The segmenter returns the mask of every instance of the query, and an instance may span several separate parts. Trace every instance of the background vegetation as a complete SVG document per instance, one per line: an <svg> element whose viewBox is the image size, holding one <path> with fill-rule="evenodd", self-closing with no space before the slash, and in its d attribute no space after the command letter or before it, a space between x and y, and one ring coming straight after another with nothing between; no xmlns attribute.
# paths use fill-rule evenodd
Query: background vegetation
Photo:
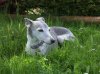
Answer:
<svg viewBox="0 0 100 74"><path fill-rule="evenodd" d="M85 15L92 16L99 16L100 14L100 0L6 0L5 4L3 6L3 10L4 10L9 13L16 13L25 14L25 11L27 11L31 9L40 8L43 10L45 11L41 14L44 15L55 15L59 16L66 15L83 15L87 16Z"/></svg>
<svg viewBox="0 0 100 74"><path fill-rule="evenodd" d="M40 55L32 56L26 55L24 51L25 50L26 38L26 29L24 23L23 17L19 16L15 18L11 18L10 16L0 14L0 35L0 74L82 74L86 73L91 74L100 74L100 26L97 24L93 24L91 23L87 25L83 22L74 22L70 23L62 22L58 19L52 20L48 16L46 19L46 23L50 26L54 26L52 25L59 26L63 26L69 28L74 34L76 38L76 40L77 41L73 42L68 41L63 44L61 48L55 49L51 51L48 55L44 56ZM35 16L31 16L30 18L34 19ZM29 17L28 15L27 17Z"/></svg>
<svg viewBox="0 0 100 74"><path fill-rule="evenodd" d="M62 22L60 19L56 18L52 18L47 15L51 15L55 16L74 15L78 15L83 16L81 15L90 16L100 16L100 1L98 0L0 0L0 74L100 74L100 27L99 23L84 23L83 21L69 22ZM46 23L50 26L62 26L68 28L72 31L76 38L75 42L72 42L68 41L64 43L63 43L62 47L57 48L59 49L54 49L46 55L40 55L38 54L34 56L26 55L24 51L25 49L25 45L27 40L26 37L26 28L24 24L24 17L28 17L32 19L36 19L36 17L41 16L41 15L45 17L46 21ZM16 16L16 14L24 14L22 15ZM13 15L9 15L9 13L11 14L15 14ZM31 15L25 15L27 14L33 14Z"/></svg>

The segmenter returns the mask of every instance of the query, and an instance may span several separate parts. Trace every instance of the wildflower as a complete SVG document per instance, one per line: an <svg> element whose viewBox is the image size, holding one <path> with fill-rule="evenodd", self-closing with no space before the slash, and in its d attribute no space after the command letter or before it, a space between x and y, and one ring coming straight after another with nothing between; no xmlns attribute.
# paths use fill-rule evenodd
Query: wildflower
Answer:
<svg viewBox="0 0 100 74"><path fill-rule="evenodd" d="M89 73L85 73L83 74L87 74Z"/></svg>

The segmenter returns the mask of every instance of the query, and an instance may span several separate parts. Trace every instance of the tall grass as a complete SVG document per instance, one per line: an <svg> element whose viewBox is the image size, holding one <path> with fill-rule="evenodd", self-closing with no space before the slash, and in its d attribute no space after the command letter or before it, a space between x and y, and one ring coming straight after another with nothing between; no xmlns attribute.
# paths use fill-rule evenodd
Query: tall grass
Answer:
<svg viewBox="0 0 100 74"><path fill-rule="evenodd" d="M93 74L100 74L100 28L99 30L100 26L97 24L86 24L83 22L72 22L68 23L62 22L58 19L56 20L52 20L49 18L47 18L46 22L51 26L63 26L68 28L73 32L76 37L76 41L74 42L72 42L68 41L63 44L62 47L57 48L59 49L52 50L49 54L45 56L41 55L30 56L25 54L24 51L25 46L26 42L26 29L24 23L23 17L19 16L12 19L10 16L0 15L1 16L0 23L0 74L82 74L86 73Z"/></svg>

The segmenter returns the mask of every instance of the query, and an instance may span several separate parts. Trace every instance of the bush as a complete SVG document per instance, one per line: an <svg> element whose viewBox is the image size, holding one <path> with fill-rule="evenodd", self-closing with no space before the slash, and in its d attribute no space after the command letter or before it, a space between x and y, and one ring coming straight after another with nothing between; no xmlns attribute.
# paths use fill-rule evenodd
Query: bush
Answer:
<svg viewBox="0 0 100 74"><path fill-rule="evenodd" d="M99 8L100 4L100 1L98 0L87 0L89 1L85 0L8 0L7 4L6 5L8 4L8 10L6 10L10 13L19 13L23 14L24 13L32 8L33 8L33 9L38 7L39 8L43 9L44 11L43 15L44 14L49 15L49 14L54 15L60 15L58 16L65 15L87 15L91 16L89 15L95 16L99 16L100 14L100 6Z"/></svg>

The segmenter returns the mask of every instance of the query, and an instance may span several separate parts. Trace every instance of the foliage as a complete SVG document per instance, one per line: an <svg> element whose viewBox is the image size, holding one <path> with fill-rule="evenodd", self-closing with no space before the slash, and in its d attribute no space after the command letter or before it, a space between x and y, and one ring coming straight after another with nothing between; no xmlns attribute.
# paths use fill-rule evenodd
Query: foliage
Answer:
<svg viewBox="0 0 100 74"><path fill-rule="evenodd" d="M99 16L100 14L100 1L98 0L8 0L6 4L6 6L8 13L16 13L25 14L25 11L29 11L30 9L34 9L39 8L43 10L45 12L43 13L41 14L43 15L61 15L59 16L64 15L86 15L84 16L88 15L91 16L89 15L95 16Z"/></svg>
<svg viewBox="0 0 100 74"><path fill-rule="evenodd" d="M22 17L18 16L17 18L12 19L12 18L8 16L0 15L1 16L0 29L0 73L3 74L82 74L86 73L93 74L99 74L100 72L100 26L97 24L89 24L87 25L83 22L78 22L66 23L62 22L58 19L54 21L49 18L46 19L46 22L51 26L55 25L60 26L64 25L63 26L68 28L73 32L76 37L76 41L75 42L71 42L69 41L64 43L61 48L56 49L51 51L48 55L44 56L41 55L31 56L25 54L24 51L26 40L26 29L23 22L24 22ZM30 16L33 17L35 16Z"/></svg>

